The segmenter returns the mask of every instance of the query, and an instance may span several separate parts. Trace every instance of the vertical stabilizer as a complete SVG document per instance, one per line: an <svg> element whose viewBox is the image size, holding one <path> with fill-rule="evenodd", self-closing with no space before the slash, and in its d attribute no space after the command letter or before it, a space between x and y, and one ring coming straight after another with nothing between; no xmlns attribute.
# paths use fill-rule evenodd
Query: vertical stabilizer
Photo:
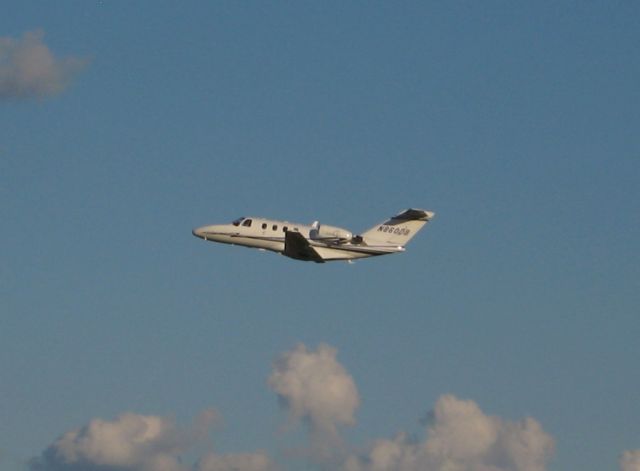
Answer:
<svg viewBox="0 0 640 471"><path fill-rule="evenodd" d="M365 242L370 245L384 245L403 246L407 244L425 224L431 220L435 214L434 212L411 208L406 210L375 226L361 234Z"/></svg>

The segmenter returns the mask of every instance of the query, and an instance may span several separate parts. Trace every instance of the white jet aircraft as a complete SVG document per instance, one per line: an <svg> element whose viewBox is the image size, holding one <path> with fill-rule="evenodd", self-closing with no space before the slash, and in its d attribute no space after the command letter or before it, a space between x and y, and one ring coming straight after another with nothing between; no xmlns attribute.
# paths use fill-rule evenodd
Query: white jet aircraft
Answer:
<svg viewBox="0 0 640 471"><path fill-rule="evenodd" d="M419 209L408 209L358 235L354 235L348 230L315 222L311 226L288 222L254 217L242 217L229 224L204 226L193 230L193 235L208 241L238 245L276 252L297 260L320 262L343 260L349 261L361 258L403 252L406 244L422 227L434 217L435 213Z"/></svg>

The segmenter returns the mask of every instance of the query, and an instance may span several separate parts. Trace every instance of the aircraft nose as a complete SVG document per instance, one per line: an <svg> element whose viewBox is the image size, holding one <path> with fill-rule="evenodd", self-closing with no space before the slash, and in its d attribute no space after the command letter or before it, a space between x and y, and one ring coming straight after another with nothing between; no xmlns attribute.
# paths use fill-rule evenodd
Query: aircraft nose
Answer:
<svg viewBox="0 0 640 471"><path fill-rule="evenodd" d="M202 226L201 228L197 228L192 230L192 234L197 237L200 238L204 239L204 229Z"/></svg>

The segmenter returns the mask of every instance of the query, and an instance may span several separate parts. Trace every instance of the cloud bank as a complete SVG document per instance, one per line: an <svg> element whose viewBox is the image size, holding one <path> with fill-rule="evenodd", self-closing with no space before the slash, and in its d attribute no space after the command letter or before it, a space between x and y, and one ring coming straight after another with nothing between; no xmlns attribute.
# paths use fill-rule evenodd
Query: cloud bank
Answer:
<svg viewBox="0 0 640 471"><path fill-rule="evenodd" d="M0 100L42 98L53 96L61 92L70 84L72 80L86 65L87 61L76 57L56 58L43 41L44 33L40 31L31 31L23 34L22 38L0 37Z"/></svg>
<svg viewBox="0 0 640 471"><path fill-rule="evenodd" d="M180 464L179 457L199 441L207 432L216 415L213 411L204 411L189 429L181 429L171 420L162 417L125 413L112 422L96 418L82 428L65 433L46 450L40 458L31 461L30 470L54 471L79 470L89 471L98 470L182 471L187 469Z"/></svg>
<svg viewBox="0 0 640 471"><path fill-rule="evenodd" d="M32 471L245 471L278 471L265 452L234 454L218 454L211 452L207 454L195 465L189 466L182 463L181 457L207 436L210 428L216 417L215 411L207 410L200 414L192 426L185 429L178 427L172 420L157 416L147 416L130 413L124 414L113 421L95 419L82 428L65 433L44 451L40 457L31 460L28 468Z"/></svg>
<svg viewBox="0 0 640 471"><path fill-rule="evenodd" d="M553 440L534 419L528 418L518 422L511 422L484 414L474 401L457 399L452 395L443 395L438 400L432 413L432 418L424 441L411 440L404 433L391 440L378 440L369 452L363 456L351 456L344 465L345 471L532 471L544 471L545 464L552 455L554 446Z"/></svg>
<svg viewBox="0 0 640 471"><path fill-rule="evenodd" d="M553 440L535 419L526 418L516 422L485 414L475 402L444 394L435 403L423 439L410 438L405 432L393 438L378 439L367 449L359 450L346 444L340 434L341 427L355 425L355 414L360 404L360 397L353 379L337 358L337 349L322 344L314 351L301 344L282 354L274 364L267 382L288 414L290 428L302 424L308 432L309 450L302 457L308 461L305 469L356 471L543 471L553 452ZM127 413L111 421L95 419L83 427L63 434L29 465L30 471L281 471L297 463L287 463L287 454L279 464L264 451L220 454L210 451L191 464L185 464L182 458L198 444L207 443L210 429L216 418L216 413L210 410L202 413L191 426L181 428L168 418ZM638 471L640 452L625 452L620 462L621 471Z"/></svg>
<svg viewBox="0 0 640 471"><path fill-rule="evenodd" d="M220 455L212 453L207 454L196 467L196 471L278 471L279 469L271 460L269 456L264 452L257 452L253 453L241 453Z"/></svg>

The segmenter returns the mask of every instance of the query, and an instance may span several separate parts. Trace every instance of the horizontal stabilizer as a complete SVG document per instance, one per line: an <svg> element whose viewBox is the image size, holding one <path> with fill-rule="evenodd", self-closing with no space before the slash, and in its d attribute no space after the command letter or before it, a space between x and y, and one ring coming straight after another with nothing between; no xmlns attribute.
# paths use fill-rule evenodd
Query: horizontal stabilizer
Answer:
<svg viewBox="0 0 640 471"><path fill-rule="evenodd" d="M417 209L410 208L402 212L397 215L392 217L389 221L389 223L394 223L396 224L402 221L409 221L413 220L418 221L424 221L426 222L433 218L435 214L434 212Z"/></svg>

